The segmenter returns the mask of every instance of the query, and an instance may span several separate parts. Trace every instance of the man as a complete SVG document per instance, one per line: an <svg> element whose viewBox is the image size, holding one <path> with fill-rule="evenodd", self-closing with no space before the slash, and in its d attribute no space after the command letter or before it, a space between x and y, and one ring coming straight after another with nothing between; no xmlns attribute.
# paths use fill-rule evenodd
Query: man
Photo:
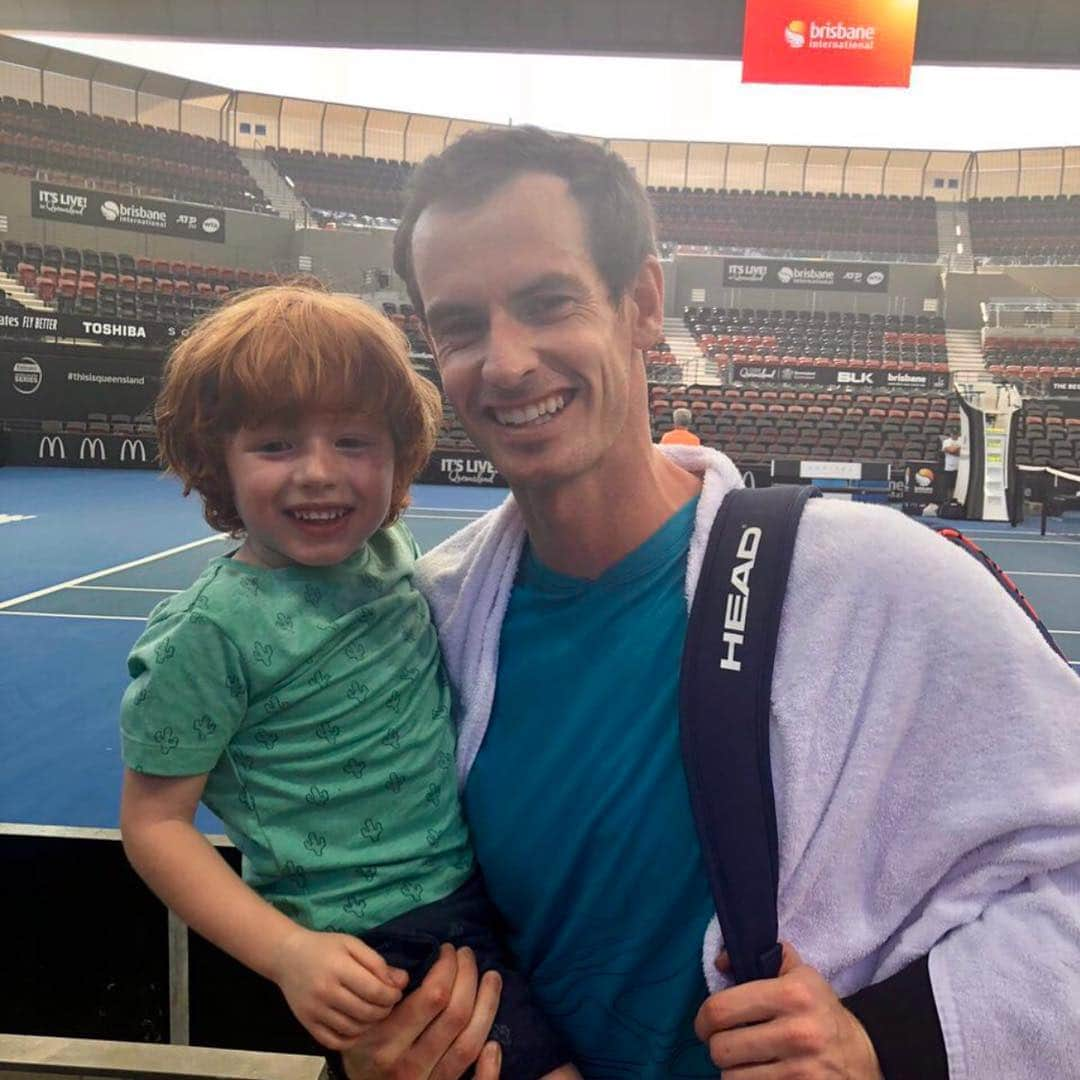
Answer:
<svg viewBox="0 0 1080 1080"><path fill-rule="evenodd" d="M939 505L943 505L947 501L953 498L955 490L962 446L961 438L954 432L949 432L941 437L941 444L944 461L939 498Z"/></svg>
<svg viewBox="0 0 1080 1080"><path fill-rule="evenodd" d="M673 429L663 434L659 441L661 445L700 445L701 439L694 433L689 430L692 417L691 411L683 407L673 409Z"/></svg>
<svg viewBox="0 0 1080 1080"><path fill-rule="evenodd" d="M793 562L773 677L772 758L780 843L779 922L786 949L780 977L728 988L678 747L678 661L709 526L724 495L741 484L732 462L714 450L651 445L643 354L663 325L663 286L647 199L623 161L593 145L524 128L468 135L420 169L396 239L395 264L427 329L446 393L473 439L510 483L513 497L422 560L420 582L431 600L460 709L458 768L479 859L517 962L589 1077L806 1077L1013 1078L1072 1075L1080 1058L1080 916L1075 899L1080 889L1080 683L978 563L892 510L823 499L807 505ZM353 1076L457 1076L482 1047L495 990L468 954L446 950L423 985L361 1039L352 1060ZM476 1076L496 1076L488 1047Z"/></svg>

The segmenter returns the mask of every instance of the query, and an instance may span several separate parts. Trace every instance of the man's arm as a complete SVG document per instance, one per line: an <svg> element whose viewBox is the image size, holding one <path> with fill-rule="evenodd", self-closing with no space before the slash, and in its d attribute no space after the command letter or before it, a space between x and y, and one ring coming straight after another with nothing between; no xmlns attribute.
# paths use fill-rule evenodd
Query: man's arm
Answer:
<svg viewBox="0 0 1080 1080"><path fill-rule="evenodd" d="M295 1014L316 1039L332 1049L341 1049L363 1032L362 1025L383 1019L400 997L408 976L388 967L378 954L350 935L315 933L299 926L261 898L241 880L192 823L206 780L206 775L179 777L148 776L126 769L121 809L121 829L125 852L138 873L162 901L189 926L254 971L278 984Z"/></svg>
<svg viewBox="0 0 1080 1080"><path fill-rule="evenodd" d="M928 957L923 957L881 982L865 988L843 999L842 1003L861 1023L875 1049L885 1079L915 1077L921 1080L948 1080L948 1064L943 1036L930 978Z"/></svg>

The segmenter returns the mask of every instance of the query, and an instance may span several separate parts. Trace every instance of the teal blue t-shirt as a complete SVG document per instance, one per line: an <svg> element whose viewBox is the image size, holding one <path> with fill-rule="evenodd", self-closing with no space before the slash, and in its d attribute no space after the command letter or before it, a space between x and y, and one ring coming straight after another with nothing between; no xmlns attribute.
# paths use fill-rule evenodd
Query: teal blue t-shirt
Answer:
<svg viewBox="0 0 1080 1080"><path fill-rule="evenodd" d="M678 675L687 622L684 574L697 499L677 511L652 537L593 582L552 573L525 553L502 629L496 696L488 730L465 787L465 808L490 894L508 923L510 948L545 1012L571 1043L574 1060L587 1078L650 1080L718 1076L691 1024L707 993L701 966L701 941L713 907L693 819L679 745Z"/></svg>

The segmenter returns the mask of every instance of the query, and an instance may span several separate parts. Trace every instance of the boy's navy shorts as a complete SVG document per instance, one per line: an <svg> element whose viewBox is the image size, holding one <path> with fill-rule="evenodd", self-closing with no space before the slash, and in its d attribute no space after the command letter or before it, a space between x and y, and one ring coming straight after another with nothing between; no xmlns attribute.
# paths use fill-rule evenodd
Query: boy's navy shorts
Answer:
<svg viewBox="0 0 1080 1080"><path fill-rule="evenodd" d="M567 1043L556 1034L532 997L525 979L516 971L496 932L500 917L488 898L479 874L475 874L449 896L410 911L360 936L391 965L406 970L411 977L406 993L415 989L438 958L440 946L446 942L474 950L479 973L496 969L502 977L501 999L490 1037L502 1047L502 1080L535 1080L572 1059Z"/></svg>

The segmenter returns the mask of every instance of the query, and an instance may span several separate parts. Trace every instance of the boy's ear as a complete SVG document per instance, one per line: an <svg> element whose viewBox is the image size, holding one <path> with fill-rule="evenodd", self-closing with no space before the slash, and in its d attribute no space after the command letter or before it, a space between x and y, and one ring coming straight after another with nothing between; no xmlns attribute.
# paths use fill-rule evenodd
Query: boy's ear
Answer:
<svg viewBox="0 0 1080 1080"><path fill-rule="evenodd" d="M648 255L643 261L628 291L629 299L633 302L631 310L633 321L631 329L634 349L648 350L659 341L663 335L664 303L664 283L662 267L655 255Z"/></svg>

